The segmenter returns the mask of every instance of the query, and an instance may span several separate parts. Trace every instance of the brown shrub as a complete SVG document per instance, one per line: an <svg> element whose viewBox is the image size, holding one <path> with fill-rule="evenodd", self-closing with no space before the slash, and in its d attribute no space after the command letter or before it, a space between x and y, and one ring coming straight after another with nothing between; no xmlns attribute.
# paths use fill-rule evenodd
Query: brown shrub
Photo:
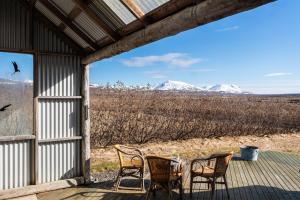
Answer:
<svg viewBox="0 0 300 200"><path fill-rule="evenodd" d="M252 95L242 96L191 93L165 92L108 89L91 89L91 139L93 147L105 146L117 143L136 143L140 144L152 141L159 141L176 140L199 137L218 137L228 135L232 136L253 134L254 135L262 135L280 133L288 133L300 130L300 96L256 96Z"/></svg>

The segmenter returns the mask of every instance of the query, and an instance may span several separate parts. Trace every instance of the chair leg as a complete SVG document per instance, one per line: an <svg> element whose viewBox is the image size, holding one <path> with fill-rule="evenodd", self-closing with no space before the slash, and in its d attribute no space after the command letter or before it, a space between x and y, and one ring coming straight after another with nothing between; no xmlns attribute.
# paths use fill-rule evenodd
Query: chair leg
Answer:
<svg viewBox="0 0 300 200"><path fill-rule="evenodd" d="M180 183L179 188L180 200L184 199L183 198L183 179L184 178L180 177Z"/></svg>
<svg viewBox="0 0 300 200"><path fill-rule="evenodd" d="M223 177L224 181L227 194L228 199L230 199L229 190L228 191L228 186L225 174Z"/></svg>
<svg viewBox="0 0 300 200"><path fill-rule="evenodd" d="M169 200L172 200L172 185L170 181L168 184L168 194Z"/></svg>
<svg viewBox="0 0 300 200"><path fill-rule="evenodd" d="M150 196L150 194L152 191L152 182L150 182L150 185L148 191L147 191L145 200L148 200Z"/></svg>
<svg viewBox="0 0 300 200"><path fill-rule="evenodd" d="M141 190L144 191L145 190L144 181L144 170L142 170L140 175L141 179Z"/></svg>
<svg viewBox="0 0 300 200"><path fill-rule="evenodd" d="M193 190L193 177L191 174L190 179L190 196L191 200L192 198L193 192L192 194Z"/></svg>
<svg viewBox="0 0 300 200"><path fill-rule="evenodd" d="M210 181L209 183L210 179L207 179L207 181L208 191L210 188Z"/></svg>
<svg viewBox="0 0 300 200"><path fill-rule="evenodd" d="M214 199L215 187L215 183L216 179L214 177L211 184L212 189L211 192L211 197L210 198L211 200Z"/></svg>
<svg viewBox="0 0 300 200"><path fill-rule="evenodd" d="M115 191L118 191L119 186L121 181L121 177L122 169L120 169L115 183Z"/></svg>

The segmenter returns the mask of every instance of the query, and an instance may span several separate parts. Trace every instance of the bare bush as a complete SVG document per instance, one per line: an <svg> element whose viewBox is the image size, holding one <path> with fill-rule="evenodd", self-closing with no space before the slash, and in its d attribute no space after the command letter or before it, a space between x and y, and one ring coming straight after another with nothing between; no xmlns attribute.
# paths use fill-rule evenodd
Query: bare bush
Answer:
<svg viewBox="0 0 300 200"><path fill-rule="evenodd" d="M107 88L96 88L91 90L91 139L93 147L105 146L117 143L136 143L140 144L152 141L159 141L176 140L200 137L212 137L246 135L262 135L280 133L287 133L300 131L300 96L261 96L249 95L241 96L191 93L165 92L133 90L127 90Z"/></svg>

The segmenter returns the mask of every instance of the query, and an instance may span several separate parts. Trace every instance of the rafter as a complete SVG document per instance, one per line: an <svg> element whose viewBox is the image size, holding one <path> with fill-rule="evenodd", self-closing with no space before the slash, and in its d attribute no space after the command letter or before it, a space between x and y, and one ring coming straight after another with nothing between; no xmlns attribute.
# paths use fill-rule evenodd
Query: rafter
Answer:
<svg viewBox="0 0 300 200"><path fill-rule="evenodd" d="M158 40L170 36L172 36L179 33L205 24L230 16L241 12L246 11L265 4L272 2L277 0L229 0L208 0L185 8L178 12L171 15L164 19L152 24L129 35L124 37L120 40L110 45L106 46L98 51L89 55L82 60L82 64L87 64L125 52L138 47Z"/></svg>
<svg viewBox="0 0 300 200"><path fill-rule="evenodd" d="M128 10L138 19L142 19L142 18L145 14L137 4L132 0L121 0L122 4L126 7L127 7Z"/></svg>
<svg viewBox="0 0 300 200"><path fill-rule="evenodd" d="M79 36L85 41L93 48L96 50L100 47L96 44L84 33L74 24L73 24L71 20L67 17L59 10L54 6L46 0L39 0L43 5L59 18L63 23L69 27Z"/></svg>
<svg viewBox="0 0 300 200"><path fill-rule="evenodd" d="M100 18L88 7L88 3L82 0L73 0L79 8L81 8L83 12L85 12L98 26L108 34L113 41L116 41L120 39L121 38L119 34L112 29L104 20Z"/></svg>
<svg viewBox="0 0 300 200"><path fill-rule="evenodd" d="M144 27L145 24L149 25L154 23L171 15L189 6L195 5L205 0L171 0L169 1L146 14L141 18L138 20L132 22L125 27L120 32L121 35L124 36L132 33Z"/></svg>

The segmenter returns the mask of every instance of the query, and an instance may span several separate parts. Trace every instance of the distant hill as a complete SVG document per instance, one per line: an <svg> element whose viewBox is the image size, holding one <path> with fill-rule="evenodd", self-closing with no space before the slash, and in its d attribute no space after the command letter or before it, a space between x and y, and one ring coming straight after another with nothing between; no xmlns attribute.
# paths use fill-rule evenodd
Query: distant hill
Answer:
<svg viewBox="0 0 300 200"><path fill-rule="evenodd" d="M168 80L169 81L166 81L153 88L155 90L162 90L166 91L166 90L185 91L193 91L212 92L224 93L235 94L244 94L249 92L244 92L239 86L232 84L219 84L211 86L199 87L186 83L185 82Z"/></svg>
<svg viewBox="0 0 300 200"><path fill-rule="evenodd" d="M168 91L174 91L181 92L179 91L188 92L192 92L211 93L232 94L249 94L249 92L247 92L243 91L240 87L234 84L219 84L211 86L199 87L195 86L191 84L180 81L171 80L167 80L167 81L161 83L154 87L149 86L151 85L143 86L127 86L121 82L116 83L116 84L111 85L108 87L114 89L129 90L134 89L143 90L147 90ZM90 88L107 88L108 86L102 86L98 84L90 84Z"/></svg>

